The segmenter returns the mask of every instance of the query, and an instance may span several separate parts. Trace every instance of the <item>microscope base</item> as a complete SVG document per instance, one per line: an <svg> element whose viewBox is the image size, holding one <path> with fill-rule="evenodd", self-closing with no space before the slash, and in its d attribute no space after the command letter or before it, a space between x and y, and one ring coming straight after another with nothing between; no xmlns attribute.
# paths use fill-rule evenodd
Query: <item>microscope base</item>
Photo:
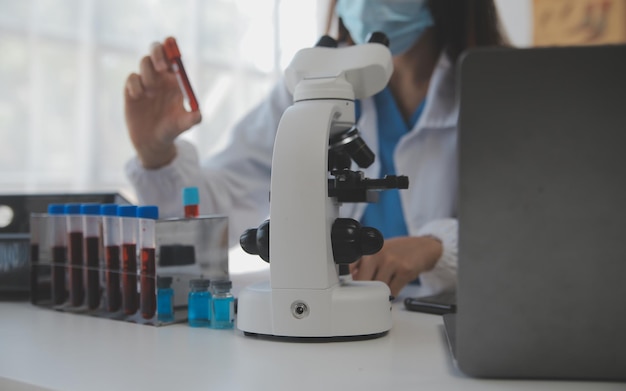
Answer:
<svg viewBox="0 0 626 391"><path fill-rule="evenodd" d="M385 335L392 325L391 315L390 290L384 283L375 281L351 281L338 284L328 289L272 289L269 282L260 283L247 287L239 293L238 304L237 328L251 336L277 337L279 339L290 338L315 342L339 341L377 338Z"/></svg>
<svg viewBox="0 0 626 391"><path fill-rule="evenodd" d="M361 341L375 339L385 336L388 332L385 332L376 334L348 336L324 337L294 337L271 335L243 332L246 337L256 338L265 340L289 342L308 343L344 342Z"/></svg>

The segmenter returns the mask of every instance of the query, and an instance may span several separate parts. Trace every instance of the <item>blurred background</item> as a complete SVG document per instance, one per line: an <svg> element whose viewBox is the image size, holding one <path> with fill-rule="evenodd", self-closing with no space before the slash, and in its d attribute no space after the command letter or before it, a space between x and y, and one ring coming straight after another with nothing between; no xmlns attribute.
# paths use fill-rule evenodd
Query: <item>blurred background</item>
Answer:
<svg viewBox="0 0 626 391"><path fill-rule="evenodd" d="M203 123L184 135L196 144L202 156L206 155L219 136L265 96L297 50L314 44L325 28L328 0L0 0L0 193L110 191L120 191L132 200L134 195L125 177L123 166L133 153L123 120L123 86L128 73L137 71L140 58L147 53L151 43L173 35L177 38L189 77L201 103ZM503 26L511 44L517 47L614 43L626 42L626 0L497 0L497 4Z"/></svg>

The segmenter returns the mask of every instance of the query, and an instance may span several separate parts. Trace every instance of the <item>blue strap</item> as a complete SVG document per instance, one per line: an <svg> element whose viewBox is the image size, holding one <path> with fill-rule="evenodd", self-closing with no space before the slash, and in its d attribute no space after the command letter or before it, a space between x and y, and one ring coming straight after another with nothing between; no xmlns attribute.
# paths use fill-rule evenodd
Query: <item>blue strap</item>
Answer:
<svg viewBox="0 0 626 391"><path fill-rule="evenodd" d="M379 143L379 149L377 157L381 165L380 177L387 175L396 175L393 157L395 149L401 137L410 131L418 121L424 109L425 101L420 104L407 123L404 119L389 88L386 88L374 97L377 114L377 123ZM368 205L361 220L362 225L377 228L383 235L384 239L409 235L404 217L398 189L380 191L379 202Z"/></svg>

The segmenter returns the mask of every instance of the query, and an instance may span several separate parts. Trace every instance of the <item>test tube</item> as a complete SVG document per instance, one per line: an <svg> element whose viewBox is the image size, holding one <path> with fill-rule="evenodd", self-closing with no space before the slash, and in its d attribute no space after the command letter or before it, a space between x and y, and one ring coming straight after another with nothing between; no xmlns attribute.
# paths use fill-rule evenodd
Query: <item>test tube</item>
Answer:
<svg viewBox="0 0 626 391"><path fill-rule="evenodd" d="M194 218L198 217L199 213L199 193L197 187L187 187L183 188L182 197L183 201L184 213L185 218Z"/></svg>
<svg viewBox="0 0 626 391"><path fill-rule="evenodd" d="M137 214L139 226L139 240L141 265L140 284L140 306L142 317L146 319L151 319L154 315L156 311L156 274L155 251L155 222L158 218L158 206L141 206L137 208Z"/></svg>
<svg viewBox="0 0 626 391"><path fill-rule="evenodd" d="M44 213L31 213L29 222L30 236L30 295L31 303L35 305L40 304L42 301L50 299L50 286L46 283L50 277L50 256L48 251L44 251L46 244L46 237L48 225L48 215Z"/></svg>
<svg viewBox="0 0 626 391"><path fill-rule="evenodd" d="M136 214L137 206L127 205L118 206L117 211L120 221L122 248L122 303L125 314L130 315L136 313L138 306L137 277L137 221Z"/></svg>
<svg viewBox="0 0 626 391"><path fill-rule="evenodd" d="M119 310L121 306L120 275L120 256L121 238L120 219L117 215L118 204L106 204L101 206L100 211L102 216L103 232L103 242L105 254L105 299L107 312L115 312Z"/></svg>
<svg viewBox="0 0 626 391"><path fill-rule="evenodd" d="M197 100L191 86L181 59L181 55L175 39L172 37L168 37L164 42L164 51L166 56L172 67L172 69L175 73L177 80L185 102L189 105L191 111L198 111L199 108Z"/></svg>
<svg viewBox="0 0 626 391"><path fill-rule="evenodd" d="M66 286L67 247L65 207L61 204L49 204L48 211L51 221L51 226L48 234L50 235L49 242L51 244L52 260L51 287L52 303L57 306L64 303L67 295Z"/></svg>
<svg viewBox="0 0 626 391"><path fill-rule="evenodd" d="M36 304L40 301L39 282L39 276L40 272L39 263L39 252L41 237L40 239L41 226L43 222L43 216L40 214L36 214L32 213L30 217L30 299L32 304Z"/></svg>
<svg viewBox="0 0 626 391"><path fill-rule="evenodd" d="M84 255L86 299L88 308L93 310L98 308L100 303L100 283L99 279L100 241L100 204L82 204L80 210L82 217L84 244Z"/></svg>
<svg viewBox="0 0 626 391"><path fill-rule="evenodd" d="M67 225L66 227L68 238L67 242L68 246L69 274L70 290L70 305L76 307L82 305L84 300L83 270L84 258L82 223L82 217L80 214L80 204L65 204L66 221Z"/></svg>

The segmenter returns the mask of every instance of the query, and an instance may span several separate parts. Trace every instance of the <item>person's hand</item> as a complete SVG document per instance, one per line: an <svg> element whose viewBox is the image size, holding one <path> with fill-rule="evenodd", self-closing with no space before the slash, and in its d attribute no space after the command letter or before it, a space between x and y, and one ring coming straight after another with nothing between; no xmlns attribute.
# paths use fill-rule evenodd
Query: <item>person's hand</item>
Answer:
<svg viewBox="0 0 626 391"><path fill-rule="evenodd" d="M200 111L188 112L183 108L183 96L178 84L175 73L171 69L161 44L157 43L152 45L150 54L141 60L139 74L133 73L128 77L125 86L125 116L130 138L144 168L155 169L170 163L176 157L176 149L174 142L177 136L202 120Z"/></svg>
<svg viewBox="0 0 626 391"><path fill-rule="evenodd" d="M397 237L385 241L382 249L376 254L363 257L349 266L354 280L376 280L384 282L389 286L393 296L397 296L400 291L405 285L414 280L423 272L433 269L443 250L441 242L431 237Z"/></svg>

